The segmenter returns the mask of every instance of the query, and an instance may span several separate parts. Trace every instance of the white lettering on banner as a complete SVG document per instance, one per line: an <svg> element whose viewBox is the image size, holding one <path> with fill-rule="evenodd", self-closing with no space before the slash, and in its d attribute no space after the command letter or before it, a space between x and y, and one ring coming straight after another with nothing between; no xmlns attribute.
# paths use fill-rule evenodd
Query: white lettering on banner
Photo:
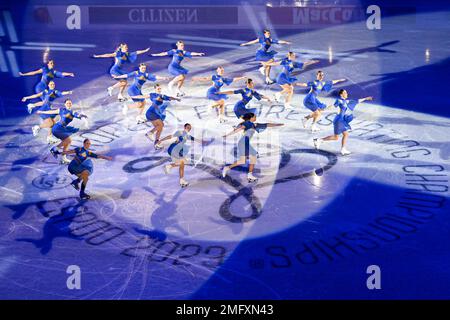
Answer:
<svg viewBox="0 0 450 320"><path fill-rule="evenodd" d="M335 8L293 8L293 24L299 24L304 25L312 23L327 23L336 24L351 21L355 17L356 13L355 8Z"/></svg>
<svg viewBox="0 0 450 320"><path fill-rule="evenodd" d="M129 21L133 23L194 23L198 23L198 9L144 9L146 8L139 9L135 8L129 10Z"/></svg>

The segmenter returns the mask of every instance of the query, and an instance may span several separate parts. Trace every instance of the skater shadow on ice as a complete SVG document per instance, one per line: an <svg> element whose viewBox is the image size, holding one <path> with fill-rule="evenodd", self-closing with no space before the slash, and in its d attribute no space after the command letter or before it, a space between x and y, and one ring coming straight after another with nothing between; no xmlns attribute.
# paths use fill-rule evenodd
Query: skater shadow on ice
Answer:
<svg viewBox="0 0 450 320"><path fill-rule="evenodd" d="M50 217L45 223L43 229L43 234L42 238L38 239L28 238L17 238L16 241L23 242L28 242L33 244L36 248L40 249L40 253L44 255L48 254L53 247L53 243L56 238L66 238L76 240L81 240L83 239L81 235L75 235L74 232L77 229L71 229L71 226L78 213L80 208L84 208L83 205L86 201L80 201L78 204L72 207L63 208L61 213L57 215Z"/></svg>
<svg viewBox="0 0 450 320"><path fill-rule="evenodd" d="M180 188L170 201L165 200L166 192L159 194L155 192L149 187L144 187L144 191L145 190L155 196L154 203L159 206L151 212L151 224L154 229L147 232L147 235L157 235L159 236L168 234L167 233L166 229L170 228L176 230L183 235L187 236L190 234L179 225L175 216L174 215L178 212L177 200L181 195L185 189Z"/></svg>

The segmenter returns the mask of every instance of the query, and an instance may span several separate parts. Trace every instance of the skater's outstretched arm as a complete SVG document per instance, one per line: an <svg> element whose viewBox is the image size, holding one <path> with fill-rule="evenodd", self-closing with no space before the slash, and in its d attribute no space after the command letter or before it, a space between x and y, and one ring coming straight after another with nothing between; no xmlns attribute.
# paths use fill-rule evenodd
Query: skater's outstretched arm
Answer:
<svg viewBox="0 0 450 320"><path fill-rule="evenodd" d="M42 96L43 94L43 92L39 92L41 93L33 94L35 95L26 96L22 98L22 102L26 102L28 100L37 98Z"/></svg>
<svg viewBox="0 0 450 320"><path fill-rule="evenodd" d="M118 75L113 75L111 76L115 79L126 79L130 76L127 74L123 74L125 75L116 76Z"/></svg>
<svg viewBox="0 0 450 320"><path fill-rule="evenodd" d="M372 101L373 99L373 97L369 96L370 97L366 97L364 98L358 99L358 103L361 103L365 101Z"/></svg>
<svg viewBox="0 0 450 320"><path fill-rule="evenodd" d="M224 138L230 135L234 134L243 130L244 130L244 127L241 123L239 126L234 129L234 130L227 134L223 135L223 139Z"/></svg>
<svg viewBox="0 0 450 320"><path fill-rule="evenodd" d="M172 78L168 77L165 77L156 75L156 77L155 75L156 80L167 81L165 80L169 80Z"/></svg>
<svg viewBox="0 0 450 320"><path fill-rule="evenodd" d="M266 123L265 125L268 127L275 127L284 126L284 123Z"/></svg>
<svg viewBox="0 0 450 320"><path fill-rule="evenodd" d="M53 114L57 114L59 113L59 109L53 109L55 110L51 110L43 111L39 110L38 109L37 114L49 114L49 115Z"/></svg>
<svg viewBox="0 0 450 320"><path fill-rule="evenodd" d="M148 52L150 50L149 46L148 48L141 50L137 50L136 53L138 55Z"/></svg>
<svg viewBox="0 0 450 320"><path fill-rule="evenodd" d="M97 55L99 54L95 54L94 53L93 58L114 58L116 55L115 51L114 53L101 54Z"/></svg>
<svg viewBox="0 0 450 320"><path fill-rule="evenodd" d="M159 144L160 143L173 138L173 135L169 135L159 140Z"/></svg>
<svg viewBox="0 0 450 320"><path fill-rule="evenodd" d="M307 83L297 82L298 83L294 83L294 86L304 87L308 87L308 84Z"/></svg>
<svg viewBox="0 0 450 320"><path fill-rule="evenodd" d="M74 73L67 72L63 72L61 73L63 77L74 77Z"/></svg>
<svg viewBox="0 0 450 320"><path fill-rule="evenodd" d="M259 41L258 37L257 39L244 43L240 44L240 46L245 46L255 44L259 42Z"/></svg>
<svg viewBox="0 0 450 320"><path fill-rule="evenodd" d="M269 102L273 101L268 97L264 95L260 95L262 96L260 97L268 102Z"/></svg>
<svg viewBox="0 0 450 320"><path fill-rule="evenodd" d="M65 95L70 95L74 92L72 91L63 91L60 93L64 96Z"/></svg>
<svg viewBox="0 0 450 320"><path fill-rule="evenodd" d="M282 40L278 40L278 44L291 44L293 43L288 41Z"/></svg>
<svg viewBox="0 0 450 320"><path fill-rule="evenodd" d="M75 154L76 151L74 150L65 150L67 151L62 151L61 154L64 155Z"/></svg>
<svg viewBox="0 0 450 320"><path fill-rule="evenodd" d="M38 69L36 70L24 73L20 72L19 73L20 76L31 76L35 75L40 74L43 72L42 69Z"/></svg>
<svg viewBox="0 0 450 320"><path fill-rule="evenodd" d="M169 55L167 51L163 51L165 52L151 54L151 56L156 56L154 57L159 56L167 56Z"/></svg>
<svg viewBox="0 0 450 320"><path fill-rule="evenodd" d="M348 79L343 78L343 79L332 80L333 85L338 83L346 81Z"/></svg>
<svg viewBox="0 0 450 320"><path fill-rule="evenodd" d="M238 77L233 78L233 82L238 81L245 79L247 78L244 76L240 76Z"/></svg>
<svg viewBox="0 0 450 320"><path fill-rule="evenodd" d="M319 62L319 60L310 60L306 61L303 65L303 68L305 68L311 65L315 64Z"/></svg>
<svg viewBox="0 0 450 320"><path fill-rule="evenodd" d="M234 94L234 91L224 91L222 92L218 92L215 94L222 94L229 95Z"/></svg>
<svg viewBox="0 0 450 320"><path fill-rule="evenodd" d="M209 77L193 77L192 80L194 82L203 82L212 81L211 76L207 76Z"/></svg>

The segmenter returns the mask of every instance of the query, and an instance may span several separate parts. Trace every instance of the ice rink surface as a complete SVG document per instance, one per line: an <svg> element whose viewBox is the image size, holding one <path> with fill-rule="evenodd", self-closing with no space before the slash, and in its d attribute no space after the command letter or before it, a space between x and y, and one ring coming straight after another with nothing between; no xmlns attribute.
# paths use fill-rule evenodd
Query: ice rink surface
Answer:
<svg viewBox="0 0 450 320"><path fill-rule="evenodd" d="M111 61L88 58L93 54L110 52L114 41L94 31L87 37L54 33L44 41L92 44L79 52L52 52L58 70L76 73L76 79L62 79L57 82L58 89L73 90L74 109L90 116L88 126L77 120L72 123L81 129L74 139L73 146L80 146L83 138L91 138L95 152L113 156L113 161L95 160L95 169L87 188L93 199L83 203L69 183L73 177L49 153L44 130L34 139L30 127L39 121L36 115L27 116L24 103L19 114L0 119L0 297L28 299L335 299L450 298L450 263L448 181L450 146L449 94L448 90L450 66L449 10L385 17L381 31L370 33L362 21L306 32L280 31L278 37L293 42L292 47L277 46L281 58L289 49L298 53L299 60L319 59L320 63L304 70L296 77L303 82L312 81L317 70L324 70L327 79L348 79L322 98L328 105L334 102L337 89L346 88L353 99L372 95L375 100L357 105L348 144L351 155L341 157L339 142L324 143L319 151L314 149L311 139L332 134L335 108L328 109L319 123L320 133L311 133L302 127L301 119L308 111L302 103L306 90L296 88L291 110L284 108L283 103L251 102L258 110L258 121L284 123L284 127L266 130L252 139L260 154L255 172L259 182L247 183L245 167L232 170L227 178L221 178L222 167L234 160L237 137L222 138L237 122L232 110L239 96L229 96L226 107L227 123L220 124L205 97L209 83L192 83L191 76L211 76L218 65L224 66L226 74L234 77L244 75L255 80L256 90L270 97L279 90L277 85L266 86L253 59L256 46L240 48L237 44L254 38L253 30L185 31L150 34L146 31L122 31L121 35L133 51L151 45L151 53L169 49L168 40L185 39L188 50L207 52L206 56L184 60L183 65L190 70L185 89L188 96L170 106L163 135L172 133L188 121L193 127L192 135L207 141L205 145L193 144L186 173L190 186L181 190L176 169L166 176L162 168L170 159L166 150L156 151L145 136L152 124L136 124L134 109L125 117L121 114L122 104L107 95L106 88L113 83L107 73ZM138 61L147 63L151 72L166 77L169 59L143 55ZM367 268L377 264L382 270L382 290L367 290ZM78 265L82 272L82 290L67 290L68 265ZM19 62L20 70L33 70L39 65L42 52L25 51ZM43 35L38 32L24 35L24 42L42 41ZM31 89L36 78L21 78ZM242 81L226 87L236 89L245 87ZM144 93L153 91L151 83L144 85ZM200 45L195 42L205 37L210 38ZM167 92L167 82L162 81L163 91Z"/></svg>

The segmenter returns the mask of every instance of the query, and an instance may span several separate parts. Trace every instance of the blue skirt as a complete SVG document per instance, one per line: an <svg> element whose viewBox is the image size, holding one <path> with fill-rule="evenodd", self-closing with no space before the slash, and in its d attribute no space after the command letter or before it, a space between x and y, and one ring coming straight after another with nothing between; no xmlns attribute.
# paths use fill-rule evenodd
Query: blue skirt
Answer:
<svg viewBox="0 0 450 320"><path fill-rule="evenodd" d="M224 94L216 94L221 90L217 88L213 86L214 87L209 88L206 95L207 99L215 101L224 100L228 99L228 96Z"/></svg>
<svg viewBox="0 0 450 320"><path fill-rule="evenodd" d="M338 115L334 118L333 122L334 128L334 134L337 135L342 133L351 129L350 123L353 119L353 115L348 115L342 116Z"/></svg>
<svg viewBox="0 0 450 320"><path fill-rule="evenodd" d="M314 112L315 111L319 109L323 110L324 109L328 106L327 105L318 100L317 95L315 94L310 93L305 96L303 103L305 107Z"/></svg>
<svg viewBox="0 0 450 320"><path fill-rule="evenodd" d="M252 156L256 157L257 156L257 152L254 148L250 143L250 138L245 136L242 136L238 142L238 156L241 157L247 157Z"/></svg>
<svg viewBox="0 0 450 320"><path fill-rule="evenodd" d="M297 81L297 78L293 77L291 77L287 74L283 72L279 74L276 80L276 83L280 85L289 84L291 84Z"/></svg>
<svg viewBox="0 0 450 320"><path fill-rule="evenodd" d="M93 172L93 161L92 163L91 159L85 159L80 165L77 161L73 160L70 163L68 167L68 170L71 174L76 175L80 174L84 171L87 170L89 173L90 176Z"/></svg>
<svg viewBox="0 0 450 320"><path fill-rule="evenodd" d="M187 69L183 67L179 64L174 64L170 63L168 67L168 70L171 75L177 76L182 74L184 75L188 73L189 72L188 69Z"/></svg>
<svg viewBox="0 0 450 320"><path fill-rule="evenodd" d="M39 81L41 82L37 83L34 89L35 91L35 93L40 93L44 91L46 88L47 90L47 83L43 82L45 81ZM45 98L43 94L40 98L42 99L40 100L44 100Z"/></svg>
<svg viewBox="0 0 450 320"><path fill-rule="evenodd" d="M129 96L131 97L134 96L142 95L141 89L134 85L133 85L129 87L127 91ZM141 98L133 98L131 99L135 102L141 102L146 100L142 98Z"/></svg>
<svg viewBox="0 0 450 320"><path fill-rule="evenodd" d="M73 134L79 131L79 129L71 126L65 126L61 125L58 121L52 128L52 134L57 138L61 140L63 140L69 137Z"/></svg>
<svg viewBox="0 0 450 320"><path fill-rule="evenodd" d="M174 161L177 160L184 158L187 154L189 150L189 147L183 143L183 144L176 143L172 143L169 147L168 149L168 153Z"/></svg>
<svg viewBox="0 0 450 320"><path fill-rule="evenodd" d="M234 108L234 112L236 116L238 119L242 117L244 115L248 113L254 113L256 114L257 109L255 108L246 108L245 104L241 101L239 101L235 104Z"/></svg>
<svg viewBox="0 0 450 320"><path fill-rule="evenodd" d="M128 74L120 68L122 66L114 65L110 68L109 74L110 73L111 76L120 76L126 74ZM125 79L114 79L118 81Z"/></svg>
<svg viewBox="0 0 450 320"><path fill-rule="evenodd" d="M147 120L152 121L158 120L164 121L165 117L160 114L153 109L154 108L149 108L146 112L146 116Z"/></svg>
<svg viewBox="0 0 450 320"><path fill-rule="evenodd" d="M277 53L278 52L271 50L273 51L265 51L261 49L256 52L255 60L258 61L268 61L274 59L274 57Z"/></svg>
<svg viewBox="0 0 450 320"><path fill-rule="evenodd" d="M39 114L40 118L43 120L45 120L49 118L53 119L54 118L58 115L56 114ZM37 110L40 111L48 111L53 110L49 104L44 104Z"/></svg>

